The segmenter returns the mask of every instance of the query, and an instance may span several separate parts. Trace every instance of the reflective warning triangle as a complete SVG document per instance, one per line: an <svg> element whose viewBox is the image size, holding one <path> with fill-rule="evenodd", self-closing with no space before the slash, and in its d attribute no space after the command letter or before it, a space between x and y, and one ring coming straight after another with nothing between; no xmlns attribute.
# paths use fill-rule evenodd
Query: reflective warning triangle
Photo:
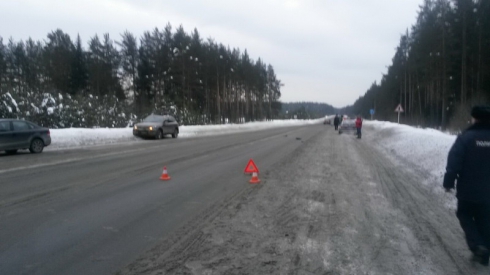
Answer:
<svg viewBox="0 0 490 275"><path fill-rule="evenodd" d="M246 167L245 168L244 173L252 173L254 172L259 173L259 170L252 159L250 159Z"/></svg>

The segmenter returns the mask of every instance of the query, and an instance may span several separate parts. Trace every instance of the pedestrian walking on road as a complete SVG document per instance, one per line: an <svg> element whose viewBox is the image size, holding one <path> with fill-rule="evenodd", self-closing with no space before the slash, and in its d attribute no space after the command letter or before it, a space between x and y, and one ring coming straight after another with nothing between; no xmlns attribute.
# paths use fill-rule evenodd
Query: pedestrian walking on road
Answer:
<svg viewBox="0 0 490 275"><path fill-rule="evenodd" d="M362 119L360 115L358 115L356 119L355 124L357 132L357 138L360 139L362 134L361 132L362 126Z"/></svg>
<svg viewBox="0 0 490 275"><path fill-rule="evenodd" d="M456 215L465 234L467 244L473 255L472 260L476 261L483 265L488 266L489 262L490 236L490 106L476 106L471 109L472 125L461 134L457 138L449 152L445 176L444 177L443 187L448 191L455 188L455 182L457 182L456 187L458 203Z"/></svg>
<svg viewBox="0 0 490 275"><path fill-rule="evenodd" d="M339 118L338 114L336 114L334 120L335 131L336 130L338 130L338 127L340 123L340 116Z"/></svg>

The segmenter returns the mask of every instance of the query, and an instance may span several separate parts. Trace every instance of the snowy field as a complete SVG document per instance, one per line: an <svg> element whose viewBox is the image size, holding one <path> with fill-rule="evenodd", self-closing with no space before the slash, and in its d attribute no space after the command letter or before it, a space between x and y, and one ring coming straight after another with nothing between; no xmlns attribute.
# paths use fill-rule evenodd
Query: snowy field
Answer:
<svg viewBox="0 0 490 275"><path fill-rule="evenodd" d="M402 163L408 163L428 172L431 176L424 184L433 184L434 192L442 192L441 186L448 152L455 140L456 136L431 129L424 129L388 122L365 120L364 135L371 135L376 141L373 145L379 148L395 161ZM51 129L52 144L48 150L101 145L125 142L143 142L132 135L132 128L105 128L93 129L71 128L69 129ZM313 124L321 124L323 119L316 120L288 120L264 122L257 122L242 124L195 126L181 126L179 138L195 137L227 134L248 131L255 131L268 128L294 126ZM449 204L453 205L453 200L449 200Z"/></svg>

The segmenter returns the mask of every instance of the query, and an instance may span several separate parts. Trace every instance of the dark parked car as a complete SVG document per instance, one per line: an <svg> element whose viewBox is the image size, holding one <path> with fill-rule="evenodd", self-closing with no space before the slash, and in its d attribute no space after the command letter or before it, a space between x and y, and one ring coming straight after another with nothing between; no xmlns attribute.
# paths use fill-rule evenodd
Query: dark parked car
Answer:
<svg viewBox="0 0 490 275"><path fill-rule="evenodd" d="M18 150L25 149L29 149L31 153L41 153L45 147L51 144L50 130L27 121L14 119L0 119L0 151L4 151L8 154L15 154Z"/></svg>
<svg viewBox="0 0 490 275"><path fill-rule="evenodd" d="M179 126L175 118L169 115L150 115L141 122L133 126L133 135L140 137L151 137L157 139L162 139L165 135L170 134L173 138L177 138L179 131Z"/></svg>

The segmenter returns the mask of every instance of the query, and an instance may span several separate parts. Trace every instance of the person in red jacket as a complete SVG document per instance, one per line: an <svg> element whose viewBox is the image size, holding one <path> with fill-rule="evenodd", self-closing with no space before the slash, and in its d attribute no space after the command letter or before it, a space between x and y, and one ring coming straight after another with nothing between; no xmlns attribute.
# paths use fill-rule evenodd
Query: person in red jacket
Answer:
<svg viewBox="0 0 490 275"><path fill-rule="evenodd" d="M356 127L357 131L357 138L360 139L361 137L362 121L362 119L360 115L358 115L355 122Z"/></svg>

